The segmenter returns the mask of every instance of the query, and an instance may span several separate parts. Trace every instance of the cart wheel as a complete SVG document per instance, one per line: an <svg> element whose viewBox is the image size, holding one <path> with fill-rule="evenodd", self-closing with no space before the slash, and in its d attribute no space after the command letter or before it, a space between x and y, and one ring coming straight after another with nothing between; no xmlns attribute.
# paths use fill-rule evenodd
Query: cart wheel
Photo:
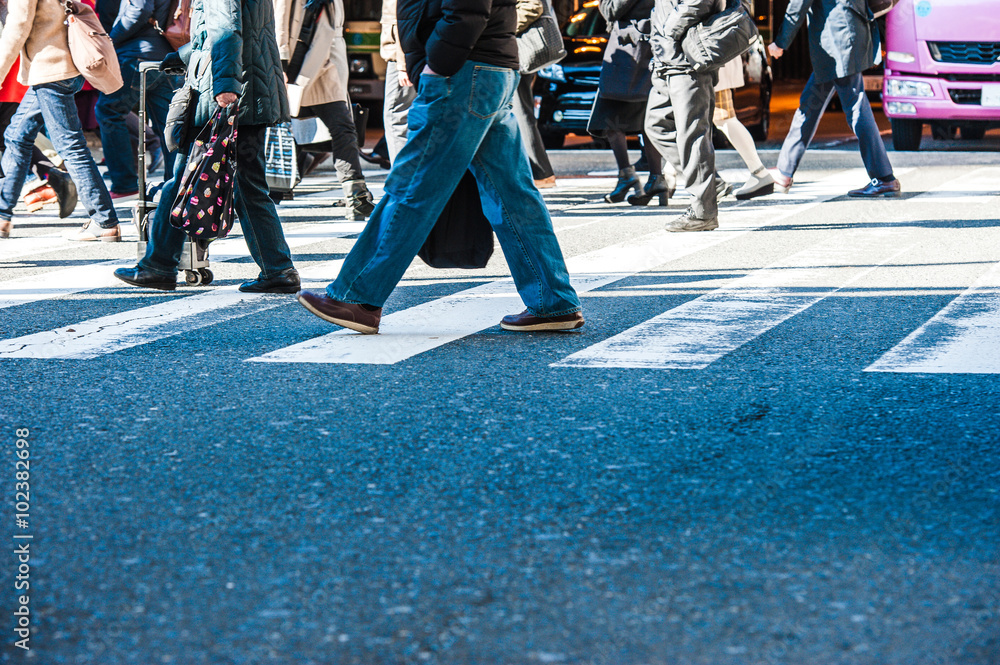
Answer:
<svg viewBox="0 0 1000 665"><path fill-rule="evenodd" d="M212 271L206 268L202 268L197 271L201 277L201 285L207 286L207 285L211 284L214 278Z"/></svg>
<svg viewBox="0 0 1000 665"><path fill-rule="evenodd" d="M193 270L186 270L185 273L185 280L188 285L195 286L202 284L203 278L199 271Z"/></svg>

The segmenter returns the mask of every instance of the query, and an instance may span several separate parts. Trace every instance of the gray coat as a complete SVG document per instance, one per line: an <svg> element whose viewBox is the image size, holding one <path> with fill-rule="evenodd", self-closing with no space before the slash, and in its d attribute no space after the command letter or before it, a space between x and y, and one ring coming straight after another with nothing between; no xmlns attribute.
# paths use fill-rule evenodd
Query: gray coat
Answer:
<svg viewBox="0 0 1000 665"><path fill-rule="evenodd" d="M872 25L866 0L790 0L775 43L780 48L787 49L804 21L808 24L809 50L816 82L823 82L860 73L874 65L875 59Z"/></svg>
<svg viewBox="0 0 1000 665"><path fill-rule="evenodd" d="M240 101L239 123L249 125L271 125L289 120L289 108L275 33L273 0L192 0L191 49L183 49L182 57L188 62L187 79L198 91L198 102L194 120L196 126L204 125L219 108L214 98L225 91L239 94L245 82L246 90Z"/></svg>
<svg viewBox="0 0 1000 665"><path fill-rule="evenodd" d="M657 0L652 15L652 31L651 40L654 75L661 78L667 74L681 72L691 72L692 68L681 47L681 42L688 29L724 9L726 5L725 0Z"/></svg>

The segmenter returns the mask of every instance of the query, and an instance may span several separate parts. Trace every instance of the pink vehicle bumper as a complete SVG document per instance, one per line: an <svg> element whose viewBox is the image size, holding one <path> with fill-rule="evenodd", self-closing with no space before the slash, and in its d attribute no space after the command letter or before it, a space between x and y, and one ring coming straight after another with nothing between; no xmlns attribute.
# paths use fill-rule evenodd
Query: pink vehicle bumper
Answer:
<svg viewBox="0 0 1000 665"><path fill-rule="evenodd" d="M889 118L906 118L926 120L1000 122L1000 106L984 106L983 101L990 103L993 97L989 92L984 96L984 86L993 86L1000 87L1000 83L973 81L952 81L942 78L921 76L916 74L891 72L886 71L883 94L883 109ZM892 96L888 94L891 80L911 82L929 85L933 96Z"/></svg>

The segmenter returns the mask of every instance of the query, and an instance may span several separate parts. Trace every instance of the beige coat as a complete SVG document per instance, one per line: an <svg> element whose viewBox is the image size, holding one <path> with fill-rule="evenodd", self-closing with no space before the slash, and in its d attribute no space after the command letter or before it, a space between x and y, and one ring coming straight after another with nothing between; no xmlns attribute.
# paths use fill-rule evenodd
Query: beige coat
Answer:
<svg viewBox="0 0 1000 665"><path fill-rule="evenodd" d="M330 21L336 35L330 47L330 54L326 63L310 81L302 96L302 107L334 102L349 102L347 87L349 73L345 40L343 36L343 27L345 16L343 1L338 0L325 6L324 17ZM276 35L281 59L285 61L290 60L300 31L305 9L305 0L275 0Z"/></svg>
<svg viewBox="0 0 1000 665"><path fill-rule="evenodd" d="M18 82L29 86L75 78L81 74L74 65L69 51L67 29L64 24L65 12L58 0L9 0L7 20L0 34L0 82L4 79L19 55L21 56Z"/></svg>
<svg viewBox="0 0 1000 665"><path fill-rule="evenodd" d="M397 70L405 72L406 68L405 59L399 39L397 27L396 10L397 0L383 0L381 17L380 54L384 60L395 62Z"/></svg>

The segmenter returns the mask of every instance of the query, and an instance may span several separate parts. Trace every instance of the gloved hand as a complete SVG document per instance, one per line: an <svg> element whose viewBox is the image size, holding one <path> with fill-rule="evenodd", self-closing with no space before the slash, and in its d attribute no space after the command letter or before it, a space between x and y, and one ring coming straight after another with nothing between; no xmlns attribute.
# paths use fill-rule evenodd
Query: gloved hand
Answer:
<svg viewBox="0 0 1000 665"><path fill-rule="evenodd" d="M186 71L186 67L178 52L171 52L162 60L159 67L159 71L171 74L184 74Z"/></svg>

